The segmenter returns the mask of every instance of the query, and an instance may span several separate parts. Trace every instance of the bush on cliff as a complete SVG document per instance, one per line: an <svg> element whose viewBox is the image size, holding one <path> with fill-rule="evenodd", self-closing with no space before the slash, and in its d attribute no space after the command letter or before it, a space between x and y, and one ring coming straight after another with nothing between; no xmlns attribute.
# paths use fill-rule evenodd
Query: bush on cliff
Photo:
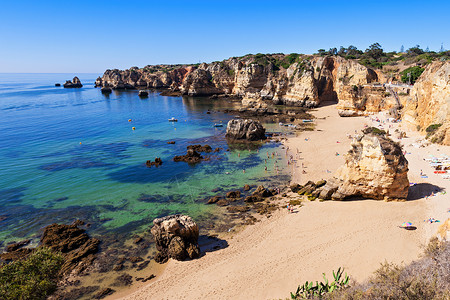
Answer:
<svg viewBox="0 0 450 300"><path fill-rule="evenodd" d="M401 75L401 81L405 83L409 82L410 81L411 85L412 83L413 85L423 72L424 70L425 69L418 66L414 66L406 69L400 73ZM410 73L410 76L407 75Z"/></svg>
<svg viewBox="0 0 450 300"><path fill-rule="evenodd" d="M58 273L64 261L62 256L46 248L39 248L26 258L4 265L0 265L0 299L45 299L55 290L57 285Z"/></svg>

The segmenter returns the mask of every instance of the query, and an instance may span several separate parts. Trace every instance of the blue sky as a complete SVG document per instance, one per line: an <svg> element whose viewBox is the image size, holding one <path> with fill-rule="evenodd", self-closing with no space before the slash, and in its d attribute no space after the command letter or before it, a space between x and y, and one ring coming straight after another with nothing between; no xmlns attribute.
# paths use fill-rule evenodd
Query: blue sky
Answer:
<svg viewBox="0 0 450 300"><path fill-rule="evenodd" d="M37 1L3 0L0 6L0 72L88 72L101 73L108 68L128 68L132 66L142 67L148 64L209 62L252 53L315 53L317 49L353 45L364 51L372 42L379 42L386 51L398 51L403 44L406 49L417 44L437 51L443 42L446 49L450 49L450 1L445 0L439 1L286 1L148 1Z"/></svg>

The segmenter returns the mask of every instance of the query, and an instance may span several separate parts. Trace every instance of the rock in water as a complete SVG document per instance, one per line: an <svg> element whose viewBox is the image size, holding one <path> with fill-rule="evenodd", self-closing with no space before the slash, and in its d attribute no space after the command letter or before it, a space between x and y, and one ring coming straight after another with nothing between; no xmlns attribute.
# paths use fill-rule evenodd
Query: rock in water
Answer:
<svg viewBox="0 0 450 300"><path fill-rule="evenodd" d="M265 129L259 121L252 120L246 119L232 119L227 123L226 137L230 139L237 140L243 140L254 141L266 139L265 133Z"/></svg>
<svg viewBox="0 0 450 300"><path fill-rule="evenodd" d="M138 94L138 96L144 98L148 97L148 92L144 90L140 90Z"/></svg>
<svg viewBox="0 0 450 300"><path fill-rule="evenodd" d="M83 85L82 86L81 82L78 77L75 76L72 81L68 80L63 84L64 88L81 88Z"/></svg>
<svg viewBox="0 0 450 300"><path fill-rule="evenodd" d="M333 177L322 187L319 198L325 199L342 200L349 197L356 196L380 200L389 200L406 199L408 193L409 183L407 175L408 169L408 163L403 154L401 147L396 143L382 135L370 132L370 128L367 129L364 135L357 136L352 143L352 148L347 154L345 164L338 169Z"/></svg>
<svg viewBox="0 0 450 300"><path fill-rule="evenodd" d="M192 259L200 256L200 250L198 244L199 230L198 226L191 217L185 215L181 215L172 215L156 219L153 221L154 225L151 229L151 232L154 237L156 243L156 247L159 252L154 259L160 263L165 263L169 257L178 260L184 260L188 258Z"/></svg>
<svg viewBox="0 0 450 300"><path fill-rule="evenodd" d="M109 87L102 87L101 89L101 93L104 94L110 94L112 91L113 90Z"/></svg>

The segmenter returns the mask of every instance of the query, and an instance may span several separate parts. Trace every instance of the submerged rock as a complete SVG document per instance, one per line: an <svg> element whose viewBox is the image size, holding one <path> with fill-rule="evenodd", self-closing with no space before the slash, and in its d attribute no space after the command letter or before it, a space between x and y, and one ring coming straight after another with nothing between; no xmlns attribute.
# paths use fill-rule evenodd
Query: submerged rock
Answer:
<svg viewBox="0 0 450 300"><path fill-rule="evenodd" d="M158 252L155 258L157 262L162 263L166 262L169 257L178 260L184 260L188 258L192 259L200 257L200 250L198 244L199 230L198 226L190 216L180 215L172 215L156 219L153 221L154 225L151 229L151 232L154 237Z"/></svg>
<svg viewBox="0 0 450 300"><path fill-rule="evenodd" d="M148 160L146 162L146 166L149 167L155 166L158 167L163 163L161 159L162 158L156 157L154 161Z"/></svg>
<svg viewBox="0 0 450 300"><path fill-rule="evenodd" d="M68 80L63 84L64 88L81 88L83 85L82 86L81 82L78 77L75 76L72 81Z"/></svg>
<svg viewBox="0 0 450 300"><path fill-rule="evenodd" d="M233 140L244 140L253 141L262 140L266 139L265 133L265 129L259 121L247 119L233 119L228 122L226 132L226 137Z"/></svg>
<svg viewBox="0 0 450 300"><path fill-rule="evenodd" d="M408 163L402 152L400 145L381 134L377 134L372 130L365 130L366 134L356 137L352 144L352 148L347 154L345 164L338 169L335 174L321 189L319 198L326 199L342 200L349 197L356 196L380 200L387 200L406 199L408 194L409 184L407 175L408 169Z"/></svg>

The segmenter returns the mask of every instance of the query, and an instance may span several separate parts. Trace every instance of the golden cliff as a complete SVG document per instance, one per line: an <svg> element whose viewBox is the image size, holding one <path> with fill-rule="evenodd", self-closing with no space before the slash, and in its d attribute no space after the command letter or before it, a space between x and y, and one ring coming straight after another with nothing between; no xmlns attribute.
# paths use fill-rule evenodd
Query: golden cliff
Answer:
<svg viewBox="0 0 450 300"><path fill-rule="evenodd" d="M232 58L219 62L187 66L148 66L142 69L135 67L128 70L107 70L102 77L97 79L96 85L116 89L165 89L185 95L198 96L223 95L234 97L271 101L275 104L283 104L297 106L314 107L323 101L339 101L341 111L352 110L349 115L357 114L369 107L375 112L381 105L372 105L369 98L363 98L371 93L364 92L369 89L363 86L378 81L377 73L353 60L349 60L339 57L320 57L304 55L294 55L274 54L268 55L258 54L236 58Z"/></svg>
<svg viewBox="0 0 450 300"><path fill-rule="evenodd" d="M434 62L428 65L413 87L410 94L402 103L404 107L402 115L403 122L413 128L427 133L431 141L450 145L450 61L444 62Z"/></svg>

